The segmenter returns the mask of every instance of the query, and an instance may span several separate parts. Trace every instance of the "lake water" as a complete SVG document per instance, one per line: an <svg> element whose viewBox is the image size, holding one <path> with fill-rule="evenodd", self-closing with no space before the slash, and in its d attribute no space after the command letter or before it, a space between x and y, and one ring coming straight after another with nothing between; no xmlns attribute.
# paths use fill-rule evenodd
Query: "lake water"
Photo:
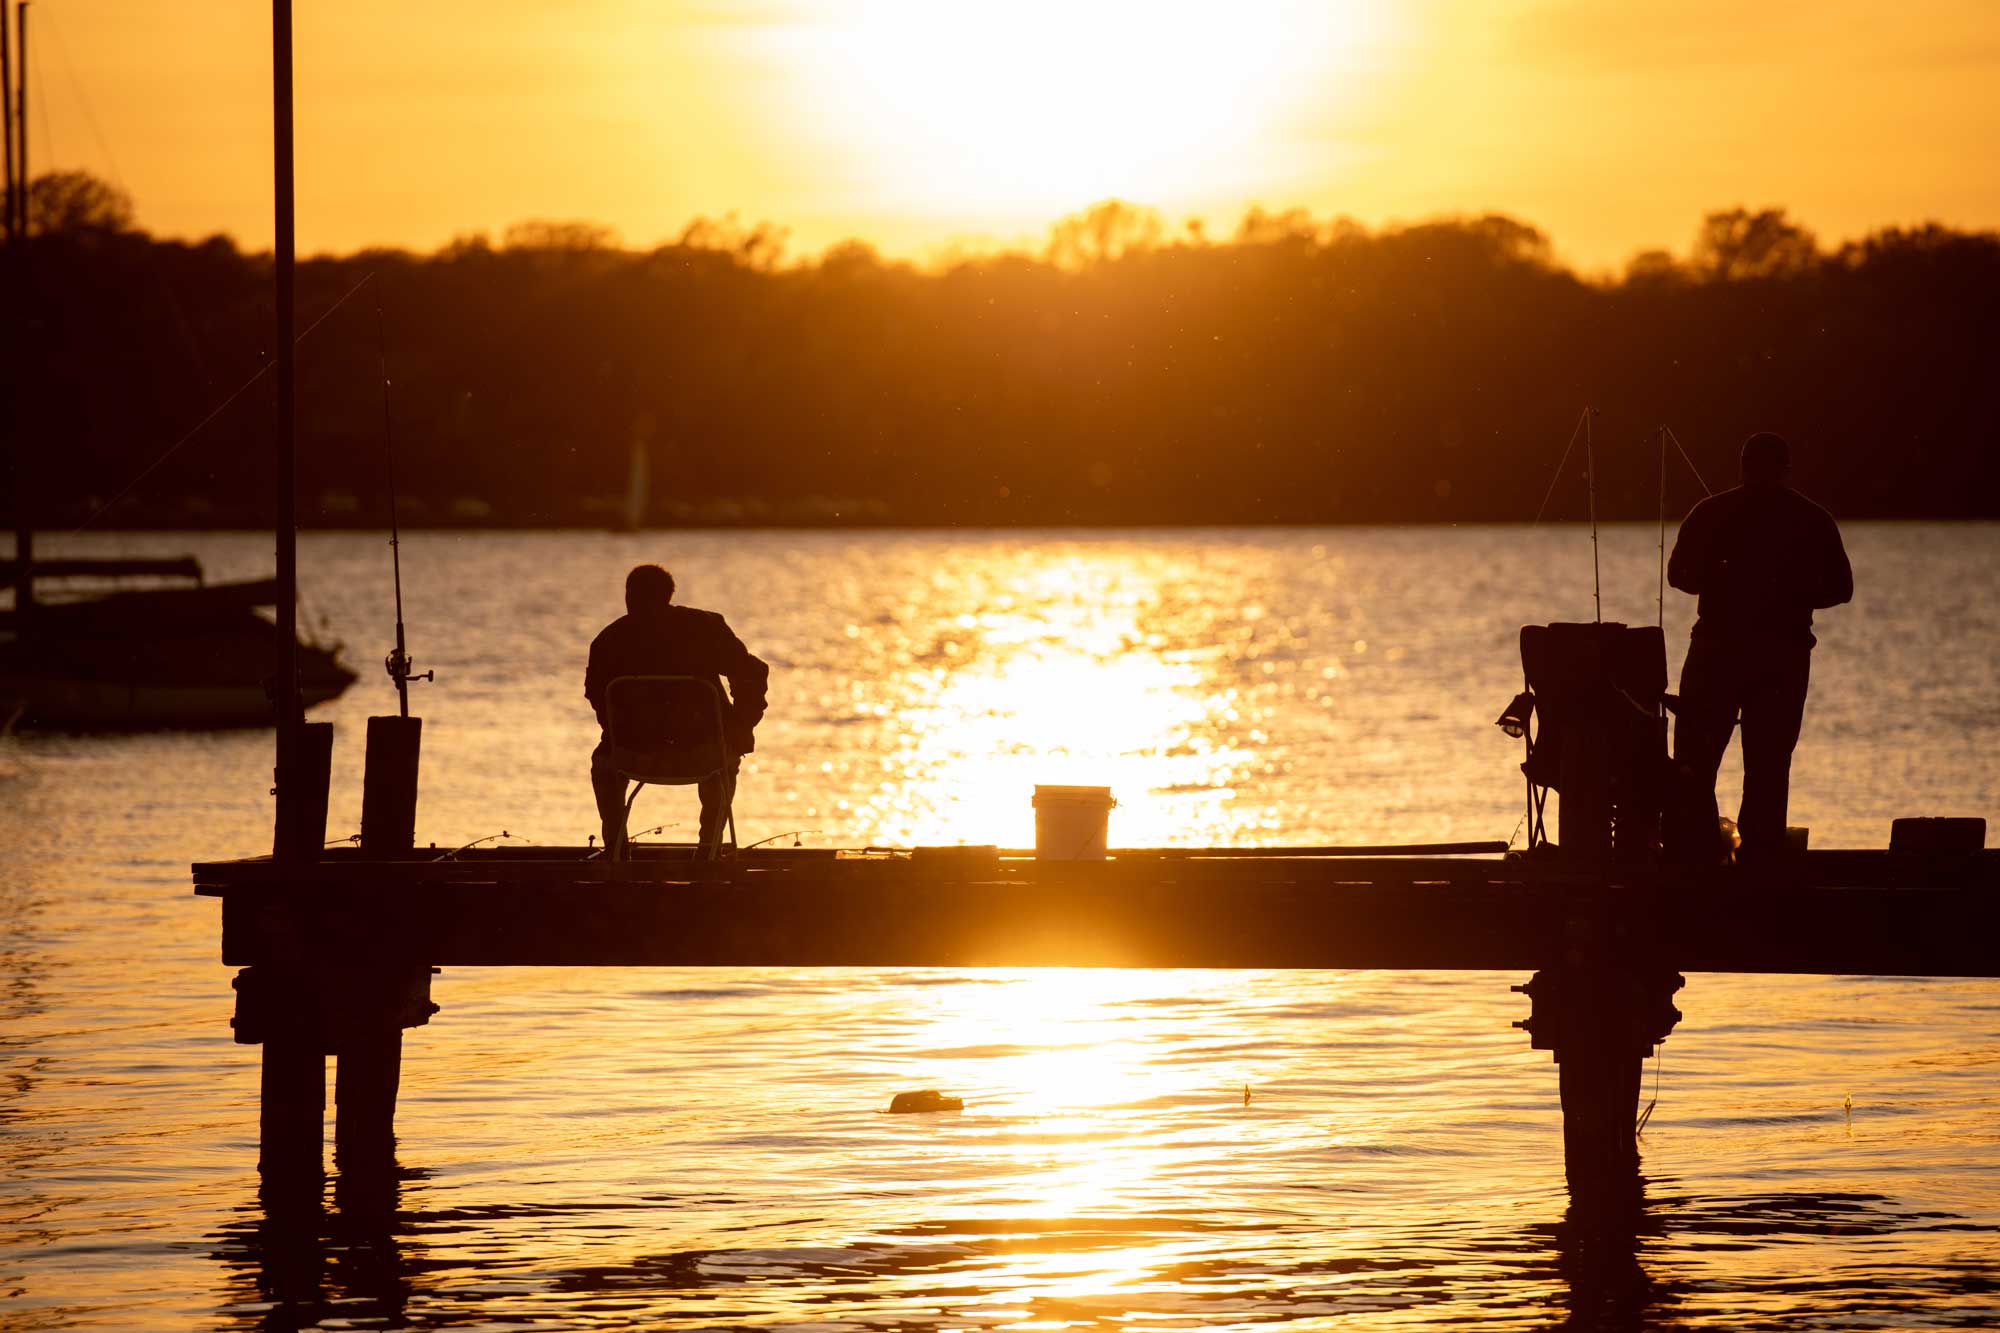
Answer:
<svg viewBox="0 0 2000 1333"><path fill-rule="evenodd" d="M1968 1328L2000 1325L2000 982L1690 976L1680 1026L1645 1077L1659 1104L1641 1143L1649 1203L1635 1226L1604 1229L1567 1213L1554 1068L1508 1025L1527 1011L1510 975L1222 972L447 971L433 987L443 1013L407 1040L396 1175L332 1180L319 1210L267 1215L255 1171L257 1049L232 1045L215 901L190 896L187 863L269 849L268 733L15 737L0 759L0 1329L591 1328ZM1590 539L1576 528L1117 533L412 534L403 545L412 653L439 678L414 692L426 725L420 840L579 843L593 828L581 655L638 559L669 563L687 602L720 610L773 669L772 708L738 796L742 840L798 833L807 846L1031 841L1033 783L1112 785L1114 846L1508 839L1521 821L1518 751L1490 723L1519 684L1517 626L1592 615ZM1791 812L1818 846L1881 846L1898 814L2000 815L2000 526L1854 526L1857 601L1824 615ZM302 541L308 605L364 679L318 716L338 724L330 838L357 829L363 718L395 707L376 662L392 643L388 549L379 534L337 534ZM215 578L269 572L268 536L105 536L45 543L49 553L197 553ZM1604 618L1653 622L1658 533L1630 526L1603 534ZM690 837L691 794L647 792L634 822ZM886 1116L894 1092L934 1086L967 1098L959 1115ZM1692 608L1670 591L1665 616L1675 670Z"/></svg>

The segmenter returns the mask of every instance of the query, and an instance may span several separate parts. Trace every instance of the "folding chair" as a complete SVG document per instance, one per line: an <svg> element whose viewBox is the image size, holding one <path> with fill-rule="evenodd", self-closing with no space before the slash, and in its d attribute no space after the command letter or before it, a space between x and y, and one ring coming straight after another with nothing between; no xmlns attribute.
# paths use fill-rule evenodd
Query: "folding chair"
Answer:
<svg viewBox="0 0 2000 1333"><path fill-rule="evenodd" d="M1527 688L1509 705L1498 724L1526 743L1527 814L1528 842L1531 853L1548 841L1543 817L1548 790L1560 790L1564 799L1559 811L1571 835L1562 841L1565 850L1579 854L1601 839L1599 851L1623 861L1645 860L1658 854L1669 769L1664 702L1667 682L1665 642L1661 628L1607 623L1523 626L1519 639Z"/></svg>
<svg viewBox="0 0 2000 1333"><path fill-rule="evenodd" d="M722 694L714 682L691 676L652 675L615 677L607 686L607 729L612 767L635 785L626 797L616 857L629 858L629 817L640 790L647 785L697 785L713 779L723 782L724 819L716 824L713 836L701 840L700 856L712 860L720 856L722 824L727 823L730 847L737 843L733 817L733 787Z"/></svg>

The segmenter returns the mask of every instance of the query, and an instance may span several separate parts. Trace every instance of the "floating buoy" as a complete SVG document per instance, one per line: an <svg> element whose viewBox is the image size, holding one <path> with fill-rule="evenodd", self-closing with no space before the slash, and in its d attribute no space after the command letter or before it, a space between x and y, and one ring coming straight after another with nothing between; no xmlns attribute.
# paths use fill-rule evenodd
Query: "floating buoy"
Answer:
<svg viewBox="0 0 2000 1333"><path fill-rule="evenodd" d="M896 1094L889 1109L893 1114L921 1113L962 1110L964 1104L962 1098L945 1096L935 1089Z"/></svg>

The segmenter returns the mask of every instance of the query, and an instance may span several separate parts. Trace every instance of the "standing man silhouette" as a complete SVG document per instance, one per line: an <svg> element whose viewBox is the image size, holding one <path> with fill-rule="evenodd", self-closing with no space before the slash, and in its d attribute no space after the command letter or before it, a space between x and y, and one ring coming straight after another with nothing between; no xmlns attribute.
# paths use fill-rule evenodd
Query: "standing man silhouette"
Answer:
<svg viewBox="0 0 2000 1333"><path fill-rule="evenodd" d="M724 718L724 775L699 783L701 847L711 853L718 847L733 796L741 755L754 751L754 730L767 709L768 665L749 652L718 613L671 604L676 585L670 572L655 563L633 567L625 581L626 614L598 633L589 650L584 691L605 733L592 754L591 777L608 856L622 854L627 779L613 758L608 712L608 686L620 676L688 676L720 688L719 677L729 682Z"/></svg>
<svg viewBox="0 0 2000 1333"><path fill-rule="evenodd" d="M1681 526L1667 572L1673 587L1699 597L1697 618L1682 673L1674 736L1674 759L1684 789L1669 840L1670 853L1698 865L1722 859L1714 786L1718 770L1740 713L1744 786L1738 821L1743 860L1766 858L1780 850L1785 836L1791 759L1801 728L1815 637L1811 630L1814 611L1846 603L1853 595L1852 571L1836 524L1829 512L1789 487L1789 448L1784 438L1768 432L1752 435L1741 448L1741 485L1696 504Z"/></svg>

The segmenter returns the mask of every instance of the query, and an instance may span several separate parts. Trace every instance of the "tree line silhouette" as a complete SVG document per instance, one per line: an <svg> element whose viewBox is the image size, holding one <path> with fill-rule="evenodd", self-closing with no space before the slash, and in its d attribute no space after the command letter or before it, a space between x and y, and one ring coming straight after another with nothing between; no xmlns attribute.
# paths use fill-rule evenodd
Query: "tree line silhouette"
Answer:
<svg viewBox="0 0 2000 1333"><path fill-rule="evenodd" d="M300 352L300 483L309 525L382 524L386 514L384 411L377 366L387 350L398 483L414 522L568 526L617 522L637 451L650 463L649 523L1120 524L1525 521L1536 515L1582 407L1591 405L1599 516L1652 519L1660 502L1659 424L1670 425L1711 488L1734 484L1736 446L1753 429L1775 429L1793 439L1799 484L1845 518L1999 516L2000 236L1924 225L1826 249L1780 209L1716 211L1703 221L1687 257L1645 252L1616 276L1584 277L1560 264L1542 232L1500 215L1379 228L1252 209L1226 239L1114 199L1056 223L1043 252L976 254L925 267L885 259L860 241L789 261L782 229L700 218L672 241L642 252L590 223L531 222L422 255L382 250L301 262ZM11 441L25 464L15 498L39 525L264 525L272 502L270 376L240 396L107 509L114 496L270 358L271 260L224 239L166 241L133 229L131 202L103 182L71 172L38 178L16 266ZM1581 444L1547 507L1550 518L1584 515ZM1683 513L1702 490L1677 456L1665 473L1669 516Z"/></svg>

